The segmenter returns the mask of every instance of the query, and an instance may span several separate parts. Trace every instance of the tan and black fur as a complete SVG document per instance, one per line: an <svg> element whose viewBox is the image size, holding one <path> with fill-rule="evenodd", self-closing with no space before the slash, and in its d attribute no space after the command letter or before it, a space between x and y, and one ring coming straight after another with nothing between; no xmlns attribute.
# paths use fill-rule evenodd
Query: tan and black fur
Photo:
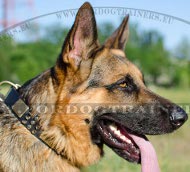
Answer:
<svg viewBox="0 0 190 172"><path fill-rule="evenodd" d="M96 24L94 14L92 8L89 3L85 3L79 10L75 22L66 38L55 66L26 83L18 90L22 98L32 109L32 114L36 113L36 106L44 104L49 105L48 111L40 114L40 123L42 130L41 138L46 144L41 141L30 133L17 119L1 101L0 104L0 171L5 172L24 172L28 171L35 172L75 172L79 171L81 167L97 163L103 154L103 142L96 132L95 126L96 120L101 115L101 108L109 112L109 108L105 104L112 104L129 103L134 109L149 103L161 105L156 114L148 114L148 112L140 115L146 120L146 125L132 121L128 115L127 110L124 114L118 113L119 115L113 114L113 118L120 120L132 130L141 134L161 134L170 132L179 127L172 125L168 114L174 113L173 110L176 105L161 97L151 92L145 85L142 73L136 66L127 59L123 50L127 41L129 32L128 27L128 17L125 18L120 26L106 42L103 46L98 43ZM77 114L71 114L67 112L66 107L72 104L97 104L102 105L100 109L93 110L89 113L85 114L79 111ZM120 83L121 79L126 79L128 83L128 88ZM139 113L134 116L135 121L138 121ZM164 106L170 104L171 110Z"/></svg>

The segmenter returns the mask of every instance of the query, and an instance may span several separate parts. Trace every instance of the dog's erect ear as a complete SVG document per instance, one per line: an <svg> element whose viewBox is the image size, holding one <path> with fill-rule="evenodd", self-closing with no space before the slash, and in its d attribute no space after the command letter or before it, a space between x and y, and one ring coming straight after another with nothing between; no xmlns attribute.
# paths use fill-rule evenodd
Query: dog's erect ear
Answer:
<svg viewBox="0 0 190 172"><path fill-rule="evenodd" d="M129 16L126 16L123 20L121 24L117 30L107 39L104 45L106 46L104 47L118 49L124 50L126 42L127 42L129 35L129 29L128 24Z"/></svg>
<svg viewBox="0 0 190 172"><path fill-rule="evenodd" d="M84 60L88 59L91 55L94 49L98 47L97 35L97 31L95 18L93 10L91 6L88 2L85 2L80 8L76 16L75 22L74 23L70 31L67 36L63 46L62 51L61 57L65 63L69 64L70 66L74 68L74 70L77 70L82 60Z"/></svg>

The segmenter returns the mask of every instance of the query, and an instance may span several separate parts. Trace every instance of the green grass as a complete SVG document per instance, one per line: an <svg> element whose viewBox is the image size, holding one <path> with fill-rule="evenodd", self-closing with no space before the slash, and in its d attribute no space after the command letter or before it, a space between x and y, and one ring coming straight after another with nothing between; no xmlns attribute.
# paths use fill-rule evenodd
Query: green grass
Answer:
<svg viewBox="0 0 190 172"><path fill-rule="evenodd" d="M189 135L190 127L190 121L188 120L180 129L175 132L171 134L158 136L150 136L148 137L154 146L156 150L158 156L160 167L162 172L185 172L189 171L190 167L190 133ZM116 172L114 171L121 172L141 172L139 165L129 163L118 156L111 150L107 147L104 147L105 155L99 163L90 167L82 169L82 172ZM152 87L151 89L158 94L163 96L179 104L182 103L189 103L190 107L190 90L184 89L166 89L162 88ZM186 109L189 114L189 108Z"/></svg>
<svg viewBox="0 0 190 172"><path fill-rule="evenodd" d="M169 89L157 87L153 86L152 85L150 89L160 95L171 100L172 101L176 103L189 103L190 105L190 87L189 89L185 88L186 89L178 88L171 88L173 89L167 88Z"/></svg>

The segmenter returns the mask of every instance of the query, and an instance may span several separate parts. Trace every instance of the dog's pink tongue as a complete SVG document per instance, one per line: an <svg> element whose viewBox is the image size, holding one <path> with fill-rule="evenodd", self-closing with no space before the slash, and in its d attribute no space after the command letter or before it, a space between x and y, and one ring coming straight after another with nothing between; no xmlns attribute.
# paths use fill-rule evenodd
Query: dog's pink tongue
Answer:
<svg viewBox="0 0 190 172"><path fill-rule="evenodd" d="M151 143L148 141L140 137L130 134L130 135L138 146L139 146L141 153L141 171L144 172L160 172L158 161L155 150Z"/></svg>

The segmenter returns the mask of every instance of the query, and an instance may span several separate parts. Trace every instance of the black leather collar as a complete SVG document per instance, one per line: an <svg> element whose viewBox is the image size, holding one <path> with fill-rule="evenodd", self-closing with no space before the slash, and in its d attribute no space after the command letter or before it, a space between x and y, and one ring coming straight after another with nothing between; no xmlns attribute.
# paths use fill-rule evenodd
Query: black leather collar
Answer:
<svg viewBox="0 0 190 172"><path fill-rule="evenodd" d="M4 101L4 102L10 109L20 122L34 135L38 138L40 137L41 131L40 125L39 122L39 118L38 114L33 115L32 113L31 115L31 110L29 106L21 99L19 94L16 88L12 87L11 88L8 93Z"/></svg>
<svg viewBox="0 0 190 172"><path fill-rule="evenodd" d="M53 148L46 142L40 137L42 132L42 130L40 126L40 122L39 115L37 114L32 114L31 111L30 107L22 100L16 87L12 83L9 85L13 85L10 89L8 93L4 100L0 97L0 101L3 100L4 102L9 108L15 116L33 135L48 147L52 150L58 155L60 155L57 150ZM66 156L62 155L61 156L65 157Z"/></svg>

